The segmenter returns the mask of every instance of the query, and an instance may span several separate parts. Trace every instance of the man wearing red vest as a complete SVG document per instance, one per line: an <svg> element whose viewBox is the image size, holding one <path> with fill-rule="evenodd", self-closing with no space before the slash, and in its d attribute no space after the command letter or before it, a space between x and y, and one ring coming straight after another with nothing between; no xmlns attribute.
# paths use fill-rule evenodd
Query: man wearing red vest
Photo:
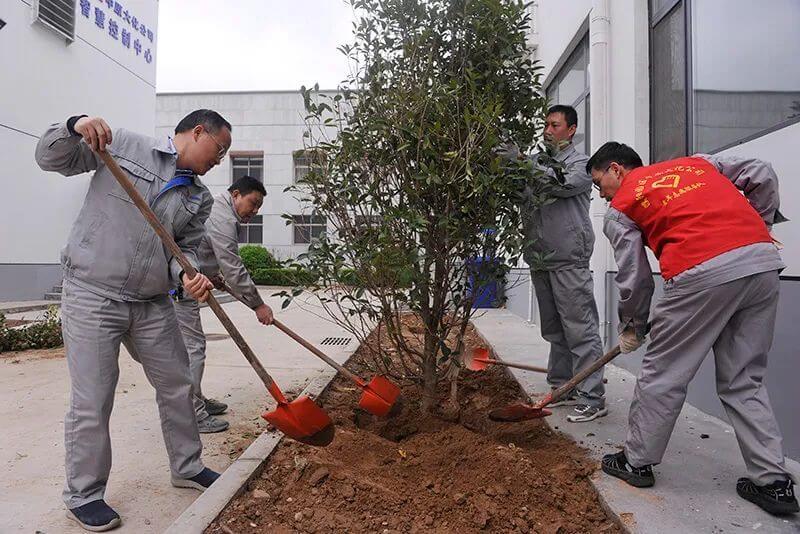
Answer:
<svg viewBox="0 0 800 534"><path fill-rule="evenodd" d="M659 261L665 292L654 308L650 343L645 354L630 409L628 433L623 451L603 457L602 470L639 488L654 485L653 465L660 463L686 396L687 386L710 350L714 351L718 395L733 426L750 477L737 481L737 494L773 514L798 513L798 503L793 492L793 479L785 467L780 434L763 381L773 334L779 291L779 271L785 267L770 234L771 225L787 220L779 213L778 179L770 165L760 160L703 155L676 159L644 167L636 151L623 144L612 142L604 144L586 164L595 186L610 204L603 228L613 247L618 266L620 346L624 354L638 349L644 339L654 285L644 246L651 248Z"/></svg>

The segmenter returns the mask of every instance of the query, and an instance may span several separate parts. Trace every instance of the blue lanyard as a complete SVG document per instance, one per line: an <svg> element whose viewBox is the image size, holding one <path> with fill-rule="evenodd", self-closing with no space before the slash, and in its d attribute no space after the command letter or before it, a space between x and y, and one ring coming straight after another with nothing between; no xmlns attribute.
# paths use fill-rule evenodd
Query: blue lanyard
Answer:
<svg viewBox="0 0 800 534"><path fill-rule="evenodd" d="M180 186L188 186L194 183L195 174L190 171L178 169L174 178L168 181L153 201L152 203L154 203L165 193L170 190Z"/></svg>

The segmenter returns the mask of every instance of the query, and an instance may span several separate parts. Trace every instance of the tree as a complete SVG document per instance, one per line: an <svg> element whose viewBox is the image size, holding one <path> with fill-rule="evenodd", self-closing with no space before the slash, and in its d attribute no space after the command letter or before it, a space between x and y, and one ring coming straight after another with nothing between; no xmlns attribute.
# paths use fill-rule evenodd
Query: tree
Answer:
<svg viewBox="0 0 800 534"><path fill-rule="evenodd" d="M353 43L339 48L351 59L352 73L335 95L321 95L317 89L301 88L308 114L307 148L315 155L310 171L293 190L328 220L328 230L298 260L318 276L314 292L335 320L363 342L375 325L397 351L397 359L388 358L378 347L370 347L380 371L396 377L413 379L424 385L423 408L426 412L434 405L437 382L445 373L452 381L453 399L465 331L471 317L474 294L467 281L502 283L510 265L516 265L523 245L518 206L524 186L533 187L536 203L550 202L547 179L524 159L508 158L497 148L511 143L526 152L538 145L547 102L540 90L539 67L531 60L525 39L530 21L525 4L516 0L352 0L357 15ZM414 340L402 334L408 311L418 316L424 327ZM477 265L475 258L493 258ZM297 296L302 290L298 288L286 297Z"/></svg>

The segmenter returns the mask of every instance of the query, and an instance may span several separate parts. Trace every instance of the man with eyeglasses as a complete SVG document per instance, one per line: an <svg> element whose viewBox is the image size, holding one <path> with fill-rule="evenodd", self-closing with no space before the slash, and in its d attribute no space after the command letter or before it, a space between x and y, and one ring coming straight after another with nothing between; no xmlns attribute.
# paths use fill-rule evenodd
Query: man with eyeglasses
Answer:
<svg viewBox="0 0 800 534"><path fill-rule="evenodd" d="M686 396L687 388L709 351L714 351L717 392L736 434L749 477L738 479L736 490L741 497L776 515L799 512L791 475L785 466L780 433L764 384L768 353L772 342L779 290L779 271L785 268L770 230L772 225L786 220L779 211L778 179L770 164L756 159L701 154L644 166L637 152L622 143L610 142L602 146L585 165L604 198L610 202L603 228L613 247L618 267L620 334L619 343L623 353L633 352L643 343L654 285L644 246L651 248L659 261L665 292L654 308L650 337L630 408L628 433L623 451L603 457L602 470L636 487L649 487L655 483L652 466L660 463Z"/></svg>
<svg viewBox="0 0 800 534"><path fill-rule="evenodd" d="M536 169L550 178L549 192L554 201L540 206L534 201L535 193L530 186L526 187L521 205L524 235L528 243L523 252L524 259L529 264L539 310L542 337L550 343L547 380L554 390L569 381L575 374L602 356L602 344L599 334L598 313L593 291L593 281L589 266L595 239L590 219L591 179L585 170L587 156L578 152L572 142L577 129L577 112L572 106L554 105L547 111L544 134L550 154L535 154L529 158ZM566 419L571 422L586 422L607 415L602 368L579 384L573 392L551 406L574 406L573 412Z"/></svg>
<svg viewBox="0 0 800 534"><path fill-rule="evenodd" d="M66 483L63 494L68 516L89 531L105 531L122 524L119 515L103 501L112 461L109 423L119 372L118 362L120 343L124 343L133 359L140 363L155 391L174 486L206 490L220 475L202 465L202 448L193 405L189 360L168 292L178 282L198 301L205 301L213 284L201 273L189 279L97 154L106 150L111 153L193 265L199 268L196 252L214 200L199 178L220 162L231 142L231 125L214 110L195 110L179 122L173 137L153 138L121 129L112 130L103 118L82 115L51 126L41 137L36 149L36 161L42 169L70 176L94 171L84 202L61 255L63 269L62 328L71 383L70 407L65 419Z"/></svg>

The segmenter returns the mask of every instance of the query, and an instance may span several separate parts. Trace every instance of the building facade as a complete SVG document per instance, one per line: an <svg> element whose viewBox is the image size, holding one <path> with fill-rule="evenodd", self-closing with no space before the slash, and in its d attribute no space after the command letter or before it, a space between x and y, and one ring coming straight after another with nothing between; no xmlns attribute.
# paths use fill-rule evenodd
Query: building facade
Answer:
<svg viewBox="0 0 800 534"><path fill-rule="evenodd" d="M800 374L800 363L795 352L798 339L792 320L800 314L800 208L795 204L800 195L800 181L795 179L794 151L800 144L800 70L794 53L800 49L800 3L795 0L771 0L767 3L735 0L537 0L531 6L533 23L529 38L533 54L543 65L544 88L553 103L574 105L580 114L575 144L588 155L609 140L632 145L647 163L698 153L726 153L759 158L771 162L779 177L783 212L791 221L774 227L774 234L784 244L783 257L787 267L781 274L781 297L768 379L772 402L784 433L787 452L794 458L800 457L800 421L794 412L794 378ZM601 229L607 203L598 197L592 200L591 214L597 239L591 264L605 347L611 348L617 341L615 266L612 250ZM715 392L713 356L708 357L689 391L688 401L710 414L725 417ZM526 266L514 271L508 289L510 309L535 324L538 320L535 299ZM637 373L642 350L633 355L616 359L617 364ZM657 261L650 257L659 297L661 283Z"/></svg>
<svg viewBox="0 0 800 534"><path fill-rule="evenodd" d="M155 76L158 11L158 0L4 0L0 5L0 68L4 80L0 88L0 201L0 301L38 299L61 281L60 252L88 188L89 174L68 178L40 170L34 159L34 150L40 134L52 123L80 114L104 117L110 125L149 134L154 132Z"/></svg>
<svg viewBox="0 0 800 534"><path fill-rule="evenodd" d="M281 91L190 93L159 93L157 97L156 130L159 135L170 135L181 118L195 109L206 108L217 111L230 122L233 128L231 148L222 163L203 177L203 181L215 196L224 191L239 177L249 175L262 181L267 192L260 214L242 228L239 238L241 244L258 244L264 246L280 259L294 257L306 251L311 240L325 230L327 223L324 217L314 214L312 207L301 202L296 193L284 191L309 171L311 163L308 152L304 150L304 134L307 130L303 99L299 90ZM333 95L336 91L320 91ZM290 215L292 220L287 220L283 215Z"/></svg>

